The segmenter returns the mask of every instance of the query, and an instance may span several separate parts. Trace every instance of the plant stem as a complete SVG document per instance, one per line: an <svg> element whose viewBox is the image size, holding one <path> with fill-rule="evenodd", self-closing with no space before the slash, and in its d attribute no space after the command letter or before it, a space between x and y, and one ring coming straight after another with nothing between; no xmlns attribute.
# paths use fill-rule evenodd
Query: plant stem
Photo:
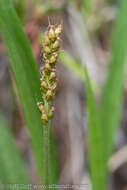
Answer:
<svg viewBox="0 0 127 190"><path fill-rule="evenodd" d="M50 129L51 123L50 121L44 126L43 131L43 164L44 170L43 170L44 172L43 177L44 175L43 180L44 180L43 184L46 185L46 190L48 190L49 181L49 177L50 161L50 143L49 145L50 139L49 140L50 134Z"/></svg>

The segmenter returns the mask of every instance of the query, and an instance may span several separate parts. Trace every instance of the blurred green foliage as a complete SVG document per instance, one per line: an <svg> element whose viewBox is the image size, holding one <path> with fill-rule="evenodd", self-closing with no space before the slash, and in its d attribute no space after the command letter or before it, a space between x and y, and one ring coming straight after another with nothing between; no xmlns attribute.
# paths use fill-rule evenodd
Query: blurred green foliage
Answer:
<svg viewBox="0 0 127 190"><path fill-rule="evenodd" d="M12 187L7 186L7 184L19 184L19 186L15 187L16 190L17 189L19 189L21 184L28 184L30 183L27 176L27 173L23 159L20 154L16 147L13 137L9 128L8 128L6 123L2 116L0 114L0 135L1 133L0 142L0 182L3 184L5 184L5 189L14 189L14 188ZM29 188L25 188L23 189L27 189Z"/></svg>

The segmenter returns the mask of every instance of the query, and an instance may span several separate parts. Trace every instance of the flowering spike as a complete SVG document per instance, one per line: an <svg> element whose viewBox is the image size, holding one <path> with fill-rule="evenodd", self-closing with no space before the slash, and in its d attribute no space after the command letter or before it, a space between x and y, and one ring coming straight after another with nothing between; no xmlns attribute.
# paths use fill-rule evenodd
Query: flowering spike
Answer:
<svg viewBox="0 0 127 190"><path fill-rule="evenodd" d="M41 116L42 121L44 124L48 123L49 119L51 119L53 116L54 112L54 108L55 107L51 106L51 102L54 98L56 90L57 85L56 68L56 63L58 55L60 44L60 37L59 37L62 31L62 25L58 25L56 28L54 25L49 25L48 29L49 30L45 32L44 37L44 42L40 45L43 45L43 59L44 65L45 66L41 67L41 80L40 78L42 95L44 98L44 102L43 104L40 102L37 103L39 109L42 115Z"/></svg>

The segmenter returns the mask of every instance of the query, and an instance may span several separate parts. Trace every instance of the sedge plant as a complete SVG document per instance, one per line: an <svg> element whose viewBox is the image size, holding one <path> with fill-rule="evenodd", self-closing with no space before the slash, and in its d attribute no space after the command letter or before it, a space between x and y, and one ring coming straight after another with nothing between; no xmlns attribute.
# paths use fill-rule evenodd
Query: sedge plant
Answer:
<svg viewBox="0 0 127 190"><path fill-rule="evenodd" d="M41 76L40 80L41 84L42 102L37 102L38 107L40 112L41 112L41 118L43 125L43 162L44 168L43 172L44 176L43 181L44 179L43 184L48 185L49 185L50 167L50 149L49 151L50 145L49 147L50 139L50 135L51 119L53 118L54 112L54 106L52 106L52 102L55 96L57 84L56 69L56 63L60 46L60 37L59 37L62 31L62 25L58 25L56 28L54 25L49 25L49 27L47 31L45 32L44 37L44 41L42 42L43 50L43 59L44 65L41 66L40 70Z"/></svg>

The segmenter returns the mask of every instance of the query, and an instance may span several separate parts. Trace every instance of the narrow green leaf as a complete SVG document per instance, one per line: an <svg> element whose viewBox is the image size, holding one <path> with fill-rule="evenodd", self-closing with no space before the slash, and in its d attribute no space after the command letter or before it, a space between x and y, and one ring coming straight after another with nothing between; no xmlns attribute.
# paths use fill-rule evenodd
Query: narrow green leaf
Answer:
<svg viewBox="0 0 127 190"><path fill-rule="evenodd" d="M76 61L72 58L65 52L60 52L59 55L59 60L66 66L71 70L77 75L79 76L81 80L85 81L85 74L81 66L79 66L81 65L76 62L78 61Z"/></svg>
<svg viewBox="0 0 127 190"><path fill-rule="evenodd" d="M28 128L30 133L30 137L32 142L35 156L40 175L42 179L42 184L43 182L43 150L42 146L43 128L41 120L40 121L41 116L38 110L36 103L41 99L40 88L39 72L38 71L37 65L34 58L27 38L25 34L24 33L19 20L11 4L11 0L0 0L0 31L2 35L4 41L7 48L9 57L11 62L11 68L15 78L19 95L21 100ZM53 174L52 176L54 176L53 170L51 171Z"/></svg>
<svg viewBox="0 0 127 190"><path fill-rule="evenodd" d="M6 46L11 63L11 67L16 81L17 87L22 103L23 108L26 119L27 125L29 127L30 135L32 142L38 167L40 171L40 175L42 175L42 125L40 119L40 115L37 108L36 101L40 98L40 94L39 85L40 85L39 78L39 74L38 70L37 65L33 56L32 53L28 40L24 33L19 20L11 4L11 1L7 0L0 0L0 31L1 33Z"/></svg>
<svg viewBox="0 0 127 190"><path fill-rule="evenodd" d="M120 3L120 8L117 21L113 32L113 46L111 54L111 59L109 67L108 75L103 94L102 101L102 106L101 115L102 121L101 119L101 124L103 128L103 132L105 147L105 157L107 160L111 153L113 146L114 137L115 137L120 118L121 109L122 101L123 88L124 76L125 66L127 51L127 18L126 20L127 12L127 1L125 0L121 0Z"/></svg>
<svg viewBox="0 0 127 190"><path fill-rule="evenodd" d="M24 189L28 189L29 188L25 188L25 184L29 184L29 179L28 181L27 173L24 166L24 163L17 149L13 140L13 138L10 131L1 115L0 116L0 154L0 180L3 185L5 185L5 189L18 189L16 190L20 189L20 185L23 184L24 184ZM11 185L10 187L8 186L7 188L7 184L19 184L13 188Z"/></svg>
<svg viewBox="0 0 127 190"><path fill-rule="evenodd" d="M89 163L91 172L91 176L93 188L93 190L100 190L98 189L104 190L106 187L106 170L104 160L103 154L104 155L103 140L102 132L100 122L99 112L98 111L92 88L88 74L87 70L85 67L86 83L87 100L88 110L88 120L89 124L88 137L88 147Z"/></svg>
<svg viewBox="0 0 127 190"><path fill-rule="evenodd" d="M82 66L80 66L82 65L77 62L79 61L77 61L73 58L66 53L68 52L63 51L65 52L60 52L59 56L59 60L74 73L84 82L86 82L86 78L85 73ZM91 84L93 88L93 90L99 90L99 86L93 81L91 81Z"/></svg>

